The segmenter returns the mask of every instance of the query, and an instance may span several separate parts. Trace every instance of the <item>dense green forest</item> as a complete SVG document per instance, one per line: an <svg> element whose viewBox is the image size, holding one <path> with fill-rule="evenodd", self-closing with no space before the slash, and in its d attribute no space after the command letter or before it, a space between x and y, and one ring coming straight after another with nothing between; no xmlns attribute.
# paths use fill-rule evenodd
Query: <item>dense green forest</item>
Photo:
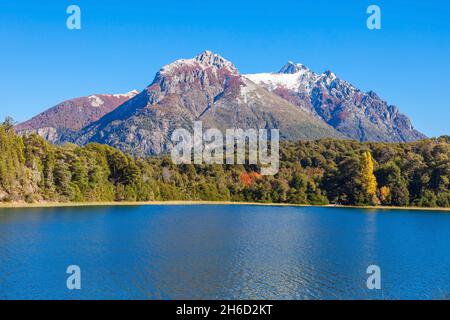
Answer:
<svg viewBox="0 0 450 320"><path fill-rule="evenodd" d="M409 143L362 143L354 141L327 139L316 141L282 142L280 148L280 172L275 176L261 176L257 165L174 165L169 157L134 158L108 146L96 144L90 144L84 147L73 145L53 146L37 135L22 137L15 134L13 123L9 119L0 126L0 202L67 202L179 200L242 201L306 204L385 205L392 206L450 207L450 136Z"/></svg>

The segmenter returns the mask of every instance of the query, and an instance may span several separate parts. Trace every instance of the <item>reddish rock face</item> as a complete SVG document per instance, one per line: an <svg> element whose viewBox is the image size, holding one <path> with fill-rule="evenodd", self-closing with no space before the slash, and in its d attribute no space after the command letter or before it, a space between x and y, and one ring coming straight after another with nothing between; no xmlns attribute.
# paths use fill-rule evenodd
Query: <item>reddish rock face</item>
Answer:
<svg viewBox="0 0 450 320"><path fill-rule="evenodd" d="M192 59L181 59L163 67L157 74L153 82L141 93L104 117L83 129L74 141L79 144L97 142L112 145L124 151L141 155L158 154L169 150L172 144L170 140L171 134L175 129L182 128L191 129L194 121L202 121L204 128L216 128L225 132L226 129L239 128L245 129L274 128L280 129L282 138L291 139L312 139L326 137L341 137L334 129L320 120L315 118L292 104L241 76L234 65L222 57L209 51L205 51Z"/></svg>
<svg viewBox="0 0 450 320"><path fill-rule="evenodd" d="M16 130L20 133L25 133L36 132L52 142L58 142L60 133L65 133L79 130L93 122L98 120L105 115L115 109L126 101L135 96L139 92L135 91L124 94L101 94L72 99L63 102L49 109L27 121L16 126Z"/></svg>

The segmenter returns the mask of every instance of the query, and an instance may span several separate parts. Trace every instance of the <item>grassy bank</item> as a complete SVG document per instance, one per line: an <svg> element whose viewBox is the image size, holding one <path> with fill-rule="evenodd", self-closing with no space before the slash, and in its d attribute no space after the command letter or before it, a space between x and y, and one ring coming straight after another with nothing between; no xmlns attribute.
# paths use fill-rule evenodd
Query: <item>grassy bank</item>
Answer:
<svg viewBox="0 0 450 320"><path fill-rule="evenodd" d="M67 202L63 203L53 202L31 203L0 203L0 208L43 208L66 207L87 207L110 206L143 206L166 205L170 206L191 205L245 205L262 206L285 207L315 207L338 208L363 209L380 210L404 210L427 211L450 211L450 208L440 208L406 207L376 206L354 206L332 205L309 205L297 204L275 203L245 202L212 201L156 201L138 202L125 201L121 202Z"/></svg>

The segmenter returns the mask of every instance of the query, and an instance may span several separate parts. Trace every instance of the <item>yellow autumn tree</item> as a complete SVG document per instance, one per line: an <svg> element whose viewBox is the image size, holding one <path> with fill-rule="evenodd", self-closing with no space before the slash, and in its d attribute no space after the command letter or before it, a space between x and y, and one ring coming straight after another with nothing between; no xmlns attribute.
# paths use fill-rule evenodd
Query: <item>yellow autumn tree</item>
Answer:
<svg viewBox="0 0 450 320"><path fill-rule="evenodd" d="M361 182L362 186L364 192L372 202L375 202L374 199L376 196L377 187L377 183L376 178L373 172L374 168L373 158L370 151L365 151L362 156L361 178Z"/></svg>
<svg viewBox="0 0 450 320"><path fill-rule="evenodd" d="M384 186L380 188L379 193L379 197L383 204L387 202L389 202L389 200L391 192L389 187L388 186Z"/></svg>

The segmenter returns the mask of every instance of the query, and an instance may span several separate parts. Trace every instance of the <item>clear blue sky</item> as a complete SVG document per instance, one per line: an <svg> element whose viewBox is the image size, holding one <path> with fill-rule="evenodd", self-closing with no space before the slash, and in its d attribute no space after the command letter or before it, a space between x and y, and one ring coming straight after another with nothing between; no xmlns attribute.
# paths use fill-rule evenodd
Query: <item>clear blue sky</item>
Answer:
<svg viewBox="0 0 450 320"><path fill-rule="evenodd" d="M206 49L216 52L235 63L242 73L278 71L287 60L303 63L318 73L328 69L365 91L373 90L390 103L396 105L411 118L416 128L430 136L450 134L450 2L446 0L425 1L409 0L339 0L279 0L176 1L130 0L125 1L103 0L65 0L15 1L0 0L0 118L10 115L20 122L66 99L97 93L114 93L143 88L150 83L161 66L178 58L189 58ZM378 4L382 11L382 30L371 31L366 28L366 9L371 4ZM66 8L73 3L79 5L82 13L82 30L71 30L66 29Z"/></svg>

